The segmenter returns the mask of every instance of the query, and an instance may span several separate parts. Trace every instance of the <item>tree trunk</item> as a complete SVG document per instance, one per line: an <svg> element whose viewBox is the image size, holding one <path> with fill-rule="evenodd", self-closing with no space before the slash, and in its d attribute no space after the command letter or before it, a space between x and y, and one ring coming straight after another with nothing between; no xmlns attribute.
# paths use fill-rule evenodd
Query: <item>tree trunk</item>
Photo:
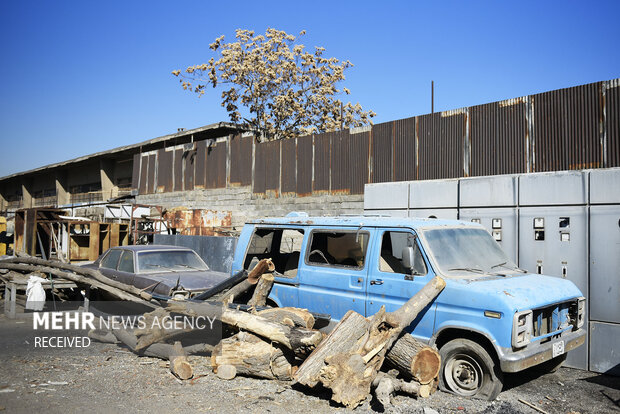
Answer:
<svg viewBox="0 0 620 414"><path fill-rule="evenodd" d="M304 356L310 353L319 344L322 339L322 335L320 331L315 331L304 328L293 327L279 323L273 322L263 317L248 313L231 309L219 307L219 316L222 322L228 325L251 332L278 343L293 351L299 356ZM214 311L217 306L207 303L179 302L168 303L167 310L192 316L199 316L200 315L212 317L218 315Z"/></svg>
<svg viewBox="0 0 620 414"><path fill-rule="evenodd" d="M141 356L148 356L168 360L173 350L173 345L164 343L155 343L140 351L136 351L137 338L131 331L120 329L114 329L112 332L117 339L125 345L133 352ZM206 352L210 352L213 348L213 346L208 344L195 344L185 347L184 349L187 354L193 354Z"/></svg>
<svg viewBox="0 0 620 414"><path fill-rule="evenodd" d="M395 392L401 392L416 397L426 398L430 396L431 390L431 386L427 384L423 385L415 381L408 382L396 378L396 373L391 371L388 373L380 372L374 380L373 383L375 395L384 408L385 409L391 406L391 398Z"/></svg>
<svg viewBox="0 0 620 414"><path fill-rule="evenodd" d="M134 333L138 339L135 349L139 351L146 348L152 344L160 342L165 342L180 335L190 332L193 330L189 325L188 328L174 329L170 326L167 326L167 322L172 320L169 312L162 308L159 308L143 315L144 328L138 328L134 330Z"/></svg>
<svg viewBox="0 0 620 414"><path fill-rule="evenodd" d="M282 323L290 326L294 326L311 329L314 327L315 320L311 312L304 309L289 307L282 308L274 308L261 310L256 314L274 322Z"/></svg>
<svg viewBox="0 0 620 414"><path fill-rule="evenodd" d="M413 378L421 384L428 384L438 375L441 364L441 360L437 350L424 344L416 339L408 333L403 333L394 343L388 351L386 355L386 360L401 372L406 379Z"/></svg>
<svg viewBox="0 0 620 414"><path fill-rule="evenodd" d="M358 339L354 341L349 348L342 351L329 350L322 359L327 365L320 368L319 381L326 387L332 389L332 399L350 408L354 408L362 402L370 392L371 384L376 376L384 360L386 352L405 327L407 327L428 304L432 302L445 286L445 282L438 275L396 311L386 314L384 306L367 322L366 329L360 337L358 332L354 333ZM342 328L344 319L335 328L333 334Z"/></svg>
<svg viewBox="0 0 620 414"><path fill-rule="evenodd" d="M72 272L81 275L89 277L113 287L124 291L148 301L152 299L152 295L133 286L124 284L106 277L97 270L55 261L41 259L33 257L17 257L9 259L5 261L12 263L19 263L49 267Z"/></svg>
<svg viewBox="0 0 620 414"><path fill-rule="evenodd" d="M234 374L278 380L291 380L294 369L294 357L280 348L248 332L239 332L233 336L222 340L214 349L211 356L211 364L217 376L230 377L232 371L228 366L234 366ZM218 372L221 366L225 372Z"/></svg>
<svg viewBox="0 0 620 414"><path fill-rule="evenodd" d="M193 374L193 369L191 365L187 359L187 355L179 341L176 341L173 346L172 351L169 357L170 365L170 369L171 373L177 377L182 380L186 380L192 378Z"/></svg>
<svg viewBox="0 0 620 414"><path fill-rule="evenodd" d="M144 305L154 309L159 306L139 297L117 288L110 285L105 282L101 282L92 278L59 270L57 268L26 264L12 263L4 261L0 261L0 268L22 271L23 272L39 272L48 273L64 279L73 281L80 284L87 285L103 290L112 294L121 300L126 300Z"/></svg>
<svg viewBox="0 0 620 414"><path fill-rule="evenodd" d="M272 288L275 279L273 274L263 274L258 281L258 282L251 298L248 302L248 305L256 307L257 306L265 306L267 298Z"/></svg>
<svg viewBox="0 0 620 414"><path fill-rule="evenodd" d="M359 343L367 333L368 324L368 320L361 315L353 311L349 311L341 320L334 330L323 340L303 363L295 375L295 381L309 387L314 387L318 384L320 372L325 365L325 360L328 356L348 351L357 347Z"/></svg>
<svg viewBox="0 0 620 414"><path fill-rule="evenodd" d="M224 294L220 300L224 303L229 303L233 302L235 298L239 297L257 283L262 274L266 272L275 270L275 266L271 260L272 259L262 259L257 264L250 272L245 280L232 287L229 291Z"/></svg>

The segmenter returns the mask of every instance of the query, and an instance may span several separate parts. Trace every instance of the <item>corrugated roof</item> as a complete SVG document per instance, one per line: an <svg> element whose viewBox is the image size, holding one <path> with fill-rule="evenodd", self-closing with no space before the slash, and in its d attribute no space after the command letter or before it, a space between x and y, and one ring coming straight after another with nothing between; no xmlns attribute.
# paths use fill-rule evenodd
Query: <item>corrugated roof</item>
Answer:
<svg viewBox="0 0 620 414"><path fill-rule="evenodd" d="M137 143L95 153L56 163L51 164L25 171L12 174L4 177L0 177L1 181L25 175L43 171L93 159L103 156L121 153L126 151L133 152L132 150L138 150L143 147L147 147L170 140L186 137L188 138L194 134L209 132L221 129L226 134L235 131L239 131L244 129L236 125L228 122L219 122L213 124L162 136Z"/></svg>

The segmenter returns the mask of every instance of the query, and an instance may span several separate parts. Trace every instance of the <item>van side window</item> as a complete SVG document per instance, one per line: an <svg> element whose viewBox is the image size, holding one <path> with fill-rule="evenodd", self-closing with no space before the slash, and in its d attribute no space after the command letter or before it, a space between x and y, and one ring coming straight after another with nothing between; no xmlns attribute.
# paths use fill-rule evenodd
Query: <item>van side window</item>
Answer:
<svg viewBox="0 0 620 414"><path fill-rule="evenodd" d="M296 276L304 234L303 230L299 229L265 228L257 228L251 238L244 262L244 269L251 270L259 260L266 258L270 258L273 262L276 268L277 276L293 278Z"/></svg>
<svg viewBox="0 0 620 414"><path fill-rule="evenodd" d="M414 247L414 274L419 275L426 275L427 269L423 257L415 240L415 236L409 232L387 231L383 233L379 263L379 270L383 272L406 274L410 274L410 271L403 266L402 257L403 249L410 246Z"/></svg>
<svg viewBox="0 0 620 414"><path fill-rule="evenodd" d="M366 252L370 233L361 231L339 232L318 230L312 233L310 246L308 250L307 263L315 265L327 265L356 268L360 269L364 267Z"/></svg>

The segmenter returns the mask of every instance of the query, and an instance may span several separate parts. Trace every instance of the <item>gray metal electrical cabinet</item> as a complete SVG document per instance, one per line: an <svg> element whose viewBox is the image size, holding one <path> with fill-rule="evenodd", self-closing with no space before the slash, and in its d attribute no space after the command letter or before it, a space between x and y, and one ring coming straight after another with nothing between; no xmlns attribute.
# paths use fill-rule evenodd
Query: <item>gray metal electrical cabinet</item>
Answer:
<svg viewBox="0 0 620 414"><path fill-rule="evenodd" d="M507 207L503 208L460 208L459 215L460 220L479 222L485 227L506 253L511 260L518 264L518 219L516 207Z"/></svg>
<svg viewBox="0 0 620 414"><path fill-rule="evenodd" d="M520 175L519 186L519 266L531 272L564 278L570 280L588 297L588 268L587 264L588 246L588 177L586 172L570 172ZM566 365L575 368L588 369L588 338L586 344L569 353ZM586 310L586 320L589 318Z"/></svg>
<svg viewBox="0 0 620 414"><path fill-rule="evenodd" d="M589 259L590 279L589 304L590 314L589 330L590 338L590 356L589 369L596 372L616 375L620 375L620 353L618 348L620 344L620 168L615 169L595 170L590 171L590 255Z"/></svg>
<svg viewBox="0 0 620 414"><path fill-rule="evenodd" d="M458 219L458 193L459 179L445 179L443 180L413 181L409 183L409 217L448 219Z"/></svg>
<svg viewBox="0 0 620 414"><path fill-rule="evenodd" d="M584 296L588 298L588 278L587 255L588 248L587 225L587 206L559 207L521 207L519 218L519 266L531 272L564 278L570 280L580 289ZM569 353L566 365L575 368L587 369L587 339L586 344ZM586 321L588 316L586 311Z"/></svg>
<svg viewBox="0 0 620 414"><path fill-rule="evenodd" d="M407 210L409 201L409 182L395 182L389 183L366 184L364 190L364 210L390 209L391 210Z"/></svg>
<svg viewBox="0 0 620 414"><path fill-rule="evenodd" d="M620 340L620 324L615 324L592 321L590 324L590 370L601 373L605 373L611 375L620 376L620 354L618 351L618 343Z"/></svg>
<svg viewBox="0 0 620 414"><path fill-rule="evenodd" d="M513 261L518 262L518 212L517 208L518 198L518 175L504 175L498 176L465 178L460 180L459 203L459 218L462 220L479 222L484 226Z"/></svg>
<svg viewBox="0 0 620 414"><path fill-rule="evenodd" d="M620 323L620 204L616 205L594 205L590 207L590 258L589 262L590 270L590 315L591 319L599 321ZM617 340L620 344L620 336Z"/></svg>
<svg viewBox="0 0 620 414"><path fill-rule="evenodd" d="M454 220L458 219L458 209L454 208L428 208L426 209L420 208L416 209L410 209L408 213L408 217L425 218L433 218L450 220Z"/></svg>
<svg viewBox="0 0 620 414"><path fill-rule="evenodd" d="M394 209L396 210L388 209L379 209L375 210L371 209L366 210L365 208L364 213L366 215L371 215L386 216L404 218L408 217L408 214L407 209Z"/></svg>

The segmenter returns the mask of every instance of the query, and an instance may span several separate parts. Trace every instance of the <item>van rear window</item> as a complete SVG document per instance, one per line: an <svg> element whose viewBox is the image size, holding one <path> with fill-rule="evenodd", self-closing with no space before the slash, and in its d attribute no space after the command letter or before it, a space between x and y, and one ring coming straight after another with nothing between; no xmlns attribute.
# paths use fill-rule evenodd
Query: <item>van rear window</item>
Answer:
<svg viewBox="0 0 620 414"><path fill-rule="evenodd" d="M357 232L314 231L311 236L311 242L307 257L307 263L314 265L341 266L345 267L360 268L364 268L365 259L369 237L369 233L361 231Z"/></svg>

